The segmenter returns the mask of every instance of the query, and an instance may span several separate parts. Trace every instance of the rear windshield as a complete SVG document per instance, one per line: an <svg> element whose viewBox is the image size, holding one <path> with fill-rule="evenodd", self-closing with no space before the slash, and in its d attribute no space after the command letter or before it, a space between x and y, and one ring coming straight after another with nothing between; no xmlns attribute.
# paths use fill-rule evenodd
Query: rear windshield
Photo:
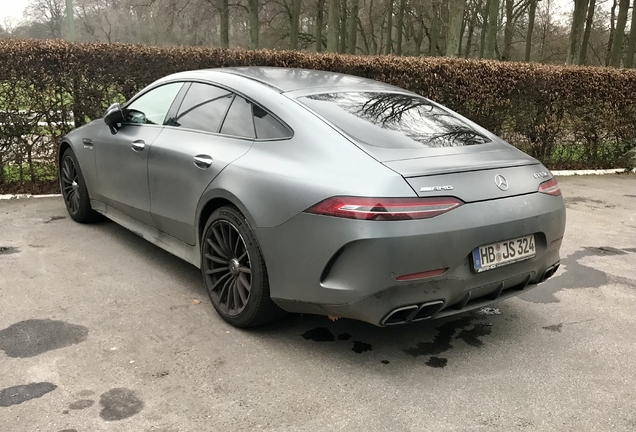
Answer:
<svg viewBox="0 0 636 432"><path fill-rule="evenodd" d="M369 145L384 148L416 148L429 147L433 148L475 145L491 142L488 138L449 112L420 97L402 94L366 92L343 92L313 95L300 98L299 100L349 135Z"/></svg>

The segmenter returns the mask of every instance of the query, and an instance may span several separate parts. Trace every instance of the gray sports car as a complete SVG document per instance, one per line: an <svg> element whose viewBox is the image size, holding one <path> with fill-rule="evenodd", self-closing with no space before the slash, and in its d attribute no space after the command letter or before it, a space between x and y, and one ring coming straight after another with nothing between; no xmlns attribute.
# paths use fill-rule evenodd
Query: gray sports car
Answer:
<svg viewBox="0 0 636 432"><path fill-rule="evenodd" d="M515 295L545 280L557 271L565 221L565 207L558 184L544 165L467 119L427 99L397 87L353 76L308 70L256 67L242 67L184 72L165 77L148 86L124 105L113 104L102 118L69 132L59 148L59 170L62 193L70 216L78 222L90 222L99 212L162 248L200 268L213 306L226 321L240 328L272 321L288 311L352 318L383 326L448 316Z"/></svg>

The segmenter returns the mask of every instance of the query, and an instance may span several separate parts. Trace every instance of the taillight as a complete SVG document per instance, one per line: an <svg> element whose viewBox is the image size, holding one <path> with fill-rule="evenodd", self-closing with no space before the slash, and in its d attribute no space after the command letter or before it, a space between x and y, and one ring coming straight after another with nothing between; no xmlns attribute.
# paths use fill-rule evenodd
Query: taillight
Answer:
<svg viewBox="0 0 636 432"><path fill-rule="evenodd" d="M561 191L559 186L555 178L553 178L549 180L544 182L539 185L538 192L555 196L559 196L561 195Z"/></svg>
<svg viewBox="0 0 636 432"><path fill-rule="evenodd" d="M463 202L457 198L449 197L423 198L378 198L356 197L331 197L306 210L309 213L345 218L381 221L393 221L431 218L461 206Z"/></svg>

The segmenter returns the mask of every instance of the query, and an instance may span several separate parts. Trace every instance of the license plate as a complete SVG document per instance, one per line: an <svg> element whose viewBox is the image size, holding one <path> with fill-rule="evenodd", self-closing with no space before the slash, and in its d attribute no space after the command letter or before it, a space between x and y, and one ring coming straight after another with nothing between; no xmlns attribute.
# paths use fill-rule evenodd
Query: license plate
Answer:
<svg viewBox="0 0 636 432"><path fill-rule="evenodd" d="M522 237L481 246L474 249L472 253L473 255L474 267L476 272L481 272L531 258L536 255L534 235L530 235Z"/></svg>

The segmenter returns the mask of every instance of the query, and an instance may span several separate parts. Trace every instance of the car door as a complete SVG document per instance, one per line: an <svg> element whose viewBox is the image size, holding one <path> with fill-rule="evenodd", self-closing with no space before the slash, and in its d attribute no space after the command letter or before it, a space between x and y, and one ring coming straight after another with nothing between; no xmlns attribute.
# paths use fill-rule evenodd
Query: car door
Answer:
<svg viewBox="0 0 636 432"><path fill-rule="evenodd" d="M103 196L109 206L126 214L131 217L151 226L155 225L150 213L150 196L148 182L147 161L150 148L162 131L165 118L178 93L183 86L182 82L161 85L150 90L135 99L124 108L124 122L114 135L105 131L99 136L99 142L94 146L96 150L96 163L99 188L99 195Z"/></svg>
<svg viewBox="0 0 636 432"><path fill-rule="evenodd" d="M151 213L158 228L165 233L188 244L194 245L196 240L195 217L197 206L201 196L205 189L226 166L247 152L251 147L255 134L251 103L227 90L207 84L192 82L177 110L171 110L160 138L156 140L149 152L148 173L151 203Z"/></svg>

